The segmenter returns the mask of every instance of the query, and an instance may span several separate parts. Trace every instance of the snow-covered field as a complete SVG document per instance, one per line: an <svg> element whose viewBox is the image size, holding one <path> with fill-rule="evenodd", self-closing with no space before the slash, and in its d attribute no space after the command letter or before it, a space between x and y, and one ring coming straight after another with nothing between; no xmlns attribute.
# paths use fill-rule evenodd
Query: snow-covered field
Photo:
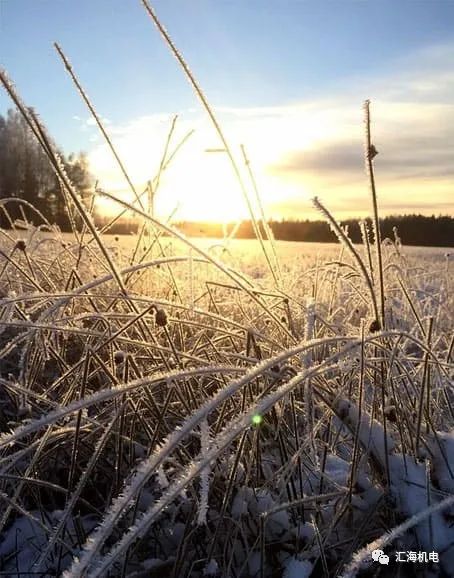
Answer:
<svg viewBox="0 0 454 578"><path fill-rule="evenodd" d="M269 267L256 241L235 241L223 248L220 241L192 240L193 247L172 240L150 227L141 239L103 235L101 247L87 232L82 238L28 228L0 233L0 576L272 577L297 578L308 576L454 576L454 450L453 377L454 264L446 249L407 248L394 241L383 241L385 327L376 322L380 296L374 246L356 246L358 259L346 245L276 243L276 259L268 242ZM396 552L434 553L429 562L396 562ZM373 549L381 549L390 557L388 566L372 561Z"/></svg>

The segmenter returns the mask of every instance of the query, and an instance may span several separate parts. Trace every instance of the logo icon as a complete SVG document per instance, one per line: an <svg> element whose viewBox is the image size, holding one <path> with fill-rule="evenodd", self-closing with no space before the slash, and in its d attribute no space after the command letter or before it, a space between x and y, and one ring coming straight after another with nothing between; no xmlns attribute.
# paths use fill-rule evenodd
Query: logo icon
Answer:
<svg viewBox="0 0 454 578"><path fill-rule="evenodd" d="M389 564L389 556L385 554L382 550L378 549L372 551L372 558L375 562L379 562L380 564L387 565Z"/></svg>

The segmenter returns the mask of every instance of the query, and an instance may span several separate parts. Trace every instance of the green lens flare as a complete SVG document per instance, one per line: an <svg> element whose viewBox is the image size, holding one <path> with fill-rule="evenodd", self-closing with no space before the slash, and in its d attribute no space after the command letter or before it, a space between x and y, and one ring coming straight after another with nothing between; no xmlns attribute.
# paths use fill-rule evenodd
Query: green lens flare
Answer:
<svg viewBox="0 0 454 578"><path fill-rule="evenodd" d="M262 423L263 419L261 415L260 415L257 414L252 417L252 421L253 425L260 425Z"/></svg>

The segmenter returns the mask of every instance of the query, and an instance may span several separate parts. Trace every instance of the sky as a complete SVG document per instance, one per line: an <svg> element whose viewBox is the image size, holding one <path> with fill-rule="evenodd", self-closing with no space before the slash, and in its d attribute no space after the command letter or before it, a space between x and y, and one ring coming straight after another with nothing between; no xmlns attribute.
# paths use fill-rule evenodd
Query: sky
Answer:
<svg viewBox="0 0 454 578"><path fill-rule="evenodd" d="M240 147L244 144L267 215L273 218L318 218L310 200L316 195L339 219L370 214L370 194L364 167L363 100L371 99L372 139L379 153L374 162L381 215L401 213L454 214L454 68L454 0L154 0L152 6L192 70L222 127L251 196L252 189ZM161 177L155 197L155 212L163 219L174 213L176 219L229 220L248 216L246 204L225 152L206 152L223 146L183 72L138 0L0 0L0 65L6 69L27 105L34 106L56 142L67 152L86 151L99 186L126 200L131 196L109 150L53 48L53 41L59 42L94 105L139 191L158 173L173 117L178 115L168 150L172 150L191 133ZM0 115L12 105L0 88ZM98 201L104 212L115 210L111 201Z"/></svg>

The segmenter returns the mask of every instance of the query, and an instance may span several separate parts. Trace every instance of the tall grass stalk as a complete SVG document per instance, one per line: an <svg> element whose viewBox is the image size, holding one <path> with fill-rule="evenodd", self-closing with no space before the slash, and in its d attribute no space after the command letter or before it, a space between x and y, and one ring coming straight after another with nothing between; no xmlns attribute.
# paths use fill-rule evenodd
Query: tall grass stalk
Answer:
<svg viewBox="0 0 454 578"><path fill-rule="evenodd" d="M253 301L257 303L285 334L294 342L294 338L282 322L277 318L275 314L271 311L257 298L256 293L241 281L238 274L234 274L230 271L218 260L213 257L207 252L202 249L174 228L161 222L153 218L143 211L105 191L103 191L102 195L129 209L142 217L149 220L168 233L182 241L188 246L212 263L227 276L246 293Z"/></svg>
<svg viewBox="0 0 454 578"><path fill-rule="evenodd" d="M166 505L175 499L192 479L198 475L222 450L227 448L238 435L250 425L255 414L263 415L280 399L291 391L305 379L332 369L334 360L337 360L347 353L358 347L358 342L354 341L318 366L307 370L291 379L277 390L249 408L225 428L222 434L218 436L216 445L211 449L198 461L193 461L182 477L173 484L162 498L144 514L134 527L129 529L111 553L104 556L93 573L93 578L102 576L120 555L121 557L138 535L142 534ZM112 506L102 525L87 545L81 558L72 567L66 577L80 578L92 564L97 554L121 515L134 494L139 490L172 447L179 443L180 439L204 419L213 404L214 398L193 414L169 439L157 455L152 458L137 471L136 478ZM230 387L223 390L217 395L217 402L232 390L247 384L254 373L263 371L264 366L271 365L272 361L260 366L240 381L232 383Z"/></svg>
<svg viewBox="0 0 454 578"><path fill-rule="evenodd" d="M282 274L274 240L274 236L268 223L263 203L257 185L257 183L252 170L250 161L247 155L246 150L243 144L241 144L241 149L245 166L246 166L255 196L256 201L259 208L261 220L267 239L269 242L271 247L274 265L269 264L270 270L274 271L273 276L278 286L280 286L282 282ZM260 220L257 224L257 229L261 239L262 238L260 228ZM264 246L264 252L266 249Z"/></svg>
<svg viewBox="0 0 454 578"><path fill-rule="evenodd" d="M383 264L381 242L381 236L379 220L378 205L375 180L373 160L377 153L375 147L372 143L371 136L370 105L370 101L366 100L364 104L364 118L366 139L365 152L365 159L366 169L369 179L373 211L373 224L376 256L379 287L379 295L380 317L377 317L377 322L380 322L381 328L384 328L385 320L385 302L384 287Z"/></svg>
<svg viewBox="0 0 454 578"><path fill-rule="evenodd" d="M362 276L370 295L373 312L377 321L379 318L379 314L375 292L369 275L362 259L357 250L345 232L330 213L319 200L316 196L312 201L316 209L318 209L330 225L332 230L354 259L359 268L360 273Z"/></svg>
<svg viewBox="0 0 454 578"><path fill-rule="evenodd" d="M124 164L120 158L100 118L90 100L86 92L82 86L73 70L73 68L59 44L55 42L54 47L61 59L68 73L85 103L109 147L135 198L141 208L143 208L142 202L132 181L127 172Z"/></svg>
<svg viewBox="0 0 454 578"><path fill-rule="evenodd" d="M450 495L441 501L423 510L385 534L359 551L355 554L352 561L342 573L341 578L356 578L359 571L368 568L373 562L371 555L372 551L376 549L383 549L394 542L398 538L406 533L410 529L414 527L431 516L435 513L445 510L454 504L454 496Z"/></svg>
<svg viewBox="0 0 454 578"><path fill-rule="evenodd" d="M177 48L175 44L147 0L141 0L143 6L178 62L180 66L185 74L208 115L227 155L249 212L257 238L259 241L267 263L274 278L276 283L278 282L260 233L254 211L245 185L238 166L230 146L212 108L204 93L184 58Z"/></svg>
<svg viewBox="0 0 454 578"><path fill-rule="evenodd" d="M0 69L0 81L22 115L27 124L40 143L47 156L56 175L67 193L76 207L83 221L95 239L112 272L117 283L122 293L126 293L126 289L113 261L102 241L91 218L88 214L78 194L66 174L65 170L57 152L54 147L44 128L32 110L24 105L21 100L8 77L4 71Z"/></svg>

